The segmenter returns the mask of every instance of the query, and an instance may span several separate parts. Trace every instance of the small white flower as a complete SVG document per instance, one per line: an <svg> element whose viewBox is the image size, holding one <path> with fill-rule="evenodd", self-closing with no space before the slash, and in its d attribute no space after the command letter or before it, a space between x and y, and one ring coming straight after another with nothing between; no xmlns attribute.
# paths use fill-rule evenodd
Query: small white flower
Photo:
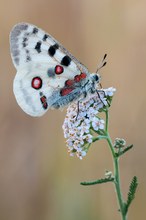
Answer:
<svg viewBox="0 0 146 220"><path fill-rule="evenodd" d="M95 116L92 120L92 125L93 129L97 131L97 130L101 129L102 131L104 129L104 125L105 123L103 119L100 119L96 117Z"/></svg>
<svg viewBox="0 0 146 220"><path fill-rule="evenodd" d="M77 158L78 156L80 160L81 159L82 161L83 157L87 156L86 155L86 152L84 151L79 151L81 152L77 152Z"/></svg>
<svg viewBox="0 0 146 220"><path fill-rule="evenodd" d="M68 147L73 149L73 140L69 139L68 138L66 142L68 146Z"/></svg>
<svg viewBox="0 0 146 220"><path fill-rule="evenodd" d="M94 106L95 107L90 107L87 113L87 117L91 118L98 114L97 105L96 107Z"/></svg>
<svg viewBox="0 0 146 220"><path fill-rule="evenodd" d="M99 128L99 119L95 117L92 119L92 125L93 129L97 131Z"/></svg>
<svg viewBox="0 0 146 220"><path fill-rule="evenodd" d="M92 138L94 137L90 134L85 135L83 136L83 140L84 140L89 143L92 143Z"/></svg>
<svg viewBox="0 0 146 220"><path fill-rule="evenodd" d="M74 153L70 152L70 156L73 157L74 155Z"/></svg>
<svg viewBox="0 0 146 220"><path fill-rule="evenodd" d="M107 89L104 89L106 97L107 96L113 96L116 90L115 88L111 87Z"/></svg>
<svg viewBox="0 0 146 220"><path fill-rule="evenodd" d="M80 133L80 136L84 135L86 132L86 134L89 133L90 125L86 126L82 126L82 128L80 125L79 129Z"/></svg>
<svg viewBox="0 0 146 220"><path fill-rule="evenodd" d="M99 124L99 129L103 130L104 129L105 121L102 119L100 119Z"/></svg>
<svg viewBox="0 0 146 220"><path fill-rule="evenodd" d="M76 150L81 147L81 145L80 141L76 139L74 142L74 149Z"/></svg>

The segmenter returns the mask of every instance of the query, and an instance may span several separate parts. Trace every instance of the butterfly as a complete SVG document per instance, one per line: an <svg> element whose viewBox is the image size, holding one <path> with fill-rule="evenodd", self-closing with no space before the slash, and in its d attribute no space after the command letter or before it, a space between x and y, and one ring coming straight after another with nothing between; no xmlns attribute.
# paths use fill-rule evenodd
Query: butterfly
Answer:
<svg viewBox="0 0 146 220"><path fill-rule="evenodd" d="M69 52L55 39L50 35L41 29L31 24L25 23L19 23L14 26L10 34L10 48L12 60L15 67L17 71L15 78L14 77L13 89L16 100L18 104L23 110L23 111L32 116L41 116L49 109L58 109L68 105L69 104L74 101L77 101L85 98L89 94L93 93L98 92L97 88L99 84L100 80L100 75L97 73L90 73L86 67L81 63ZM105 60L106 54L104 58Z"/></svg>

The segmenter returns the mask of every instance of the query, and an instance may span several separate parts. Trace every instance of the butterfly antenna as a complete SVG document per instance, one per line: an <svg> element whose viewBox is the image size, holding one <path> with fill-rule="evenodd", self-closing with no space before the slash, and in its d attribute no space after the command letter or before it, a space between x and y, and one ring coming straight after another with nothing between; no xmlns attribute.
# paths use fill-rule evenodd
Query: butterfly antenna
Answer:
<svg viewBox="0 0 146 220"><path fill-rule="evenodd" d="M98 66L96 72L97 73L101 68L105 66L107 62L105 60L107 56L107 54L105 54L103 58L102 59L102 60Z"/></svg>

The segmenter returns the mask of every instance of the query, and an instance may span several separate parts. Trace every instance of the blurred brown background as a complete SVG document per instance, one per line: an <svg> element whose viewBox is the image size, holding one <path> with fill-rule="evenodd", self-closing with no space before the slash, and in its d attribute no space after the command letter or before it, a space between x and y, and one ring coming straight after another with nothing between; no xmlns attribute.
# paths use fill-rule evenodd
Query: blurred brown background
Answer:
<svg viewBox="0 0 146 220"><path fill-rule="evenodd" d="M146 146L145 142L146 132L145 120L146 106L146 1L142 0L138 1L127 0L123 1L111 0L105 0L101 1L95 0L34 0L30 1L26 0L0 0L0 70L1 74L0 85L0 100L1 104L0 125L0 220L69 220L87 220L91 219L110 220L116 220L120 219L117 205L116 196L112 184L104 184L99 186L83 187L79 183L84 180L91 180L102 177L106 169L113 169L110 153L105 142L103 141L96 143L90 150L86 157L81 162L77 157L71 158L67 152L63 135L62 126L66 110L62 112L58 110L50 111L44 116L40 118L33 118L25 114L17 105L12 90L13 79L16 71L12 63L9 50L9 34L11 29L16 23L24 21L32 23L47 31L57 39L73 54L88 67L91 72L95 71L97 65L104 54L108 53L108 63L106 67L101 70L102 74L102 83L103 87L108 87L113 86L117 88L111 108L110 119L110 129L112 138L118 137L122 137L126 139L128 144L134 143L135 148L125 155L121 161L121 176L123 192L125 197L132 177L137 174L139 181L139 187L137 191L136 197L129 211L129 220L145 219L146 199L146 175L145 171L146 161Z"/></svg>

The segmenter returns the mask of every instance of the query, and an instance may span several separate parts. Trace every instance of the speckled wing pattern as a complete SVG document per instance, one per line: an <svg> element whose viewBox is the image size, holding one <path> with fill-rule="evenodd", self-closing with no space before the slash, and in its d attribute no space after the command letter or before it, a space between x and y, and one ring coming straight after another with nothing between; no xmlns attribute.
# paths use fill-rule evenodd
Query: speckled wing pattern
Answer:
<svg viewBox="0 0 146 220"><path fill-rule="evenodd" d="M15 26L12 30L10 36L10 46L11 54L14 65L17 69L17 73L14 80L13 89L16 99L20 107L28 114L32 116L40 116L44 114L49 108L59 108L67 105L71 102L77 99L81 94L80 86L86 84L88 79L89 75L87 68L83 65L72 55L57 41L50 35L46 33L42 30L35 26L27 23L20 23Z"/></svg>

